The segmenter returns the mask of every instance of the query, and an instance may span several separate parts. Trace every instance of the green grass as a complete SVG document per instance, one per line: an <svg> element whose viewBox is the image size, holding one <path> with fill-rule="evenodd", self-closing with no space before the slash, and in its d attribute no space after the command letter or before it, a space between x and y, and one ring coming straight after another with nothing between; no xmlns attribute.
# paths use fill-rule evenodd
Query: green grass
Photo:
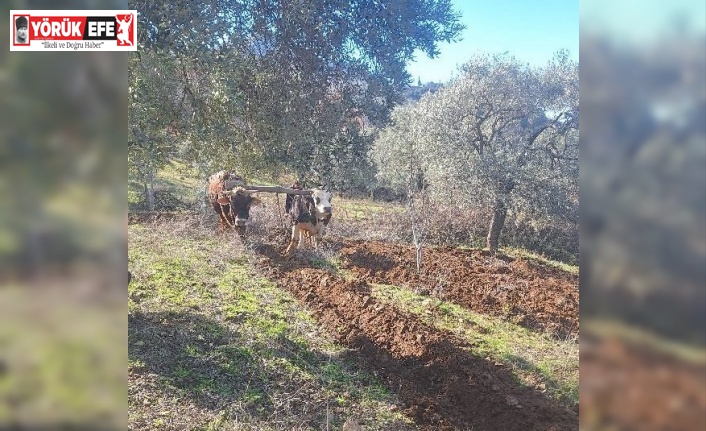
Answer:
<svg viewBox="0 0 706 431"><path fill-rule="evenodd" d="M635 346L640 347L669 356L681 361L701 367L706 367L706 349L700 346L672 341L642 328L636 327L620 321L608 319L594 318L582 323L582 329L585 333L606 338L611 337L615 337Z"/></svg>
<svg viewBox="0 0 706 431"><path fill-rule="evenodd" d="M556 268L571 274L578 275L579 271L579 266L566 263L554 260L552 260L541 255L524 249L509 247L506 248L502 248L502 251L510 257L526 259L532 261L552 267Z"/></svg>
<svg viewBox="0 0 706 431"><path fill-rule="evenodd" d="M344 270L342 268L343 263L340 257L335 255L330 256L326 256L326 252L320 252L318 256L311 257L310 262L313 267L325 270L333 274L338 275L343 275Z"/></svg>
<svg viewBox="0 0 706 431"><path fill-rule="evenodd" d="M341 356L345 350L320 329L310 314L289 294L252 271L246 256L235 241L224 242L206 230L180 225L130 225L129 267L133 273L133 283L128 287L131 322L129 328L130 368L129 423L135 429L153 429L186 425L193 429L293 429L305 424L309 427L339 429L347 419L354 418L370 429L410 425L411 421L390 406L400 403L373 375ZM326 259L321 265L332 265Z"/></svg>
<svg viewBox="0 0 706 431"><path fill-rule="evenodd" d="M99 304L84 300L77 301L74 286L68 285L44 289L6 286L0 290L0 400L0 424L22 423L26 425L48 423L102 423L109 427L124 426L125 392L124 360L126 352L125 342L114 342L125 339L125 318L123 306ZM83 279L82 288L87 283Z"/></svg>
<svg viewBox="0 0 706 431"><path fill-rule="evenodd" d="M185 163L176 159L170 161L158 171L155 179L154 186L155 190L167 191L173 196L187 203L194 203L199 201L202 197L205 190L208 175L215 173L215 171L209 174L200 174L197 169L192 168ZM128 174L128 205L135 205L139 203L144 199L144 184L135 176ZM248 178L249 184L266 185L280 185L273 182L258 178Z"/></svg>
<svg viewBox="0 0 706 431"><path fill-rule="evenodd" d="M493 360L510 366L518 381L525 385L545 390L549 396L570 407L578 402L579 364L578 344L576 340L558 341L548 336L530 331L524 328L498 318L480 315L455 304L416 294L408 289L379 284L373 286L373 294L382 301L392 303L419 316L427 323L438 328L450 331L471 346L470 351L473 355Z"/></svg>
<svg viewBox="0 0 706 431"><path fill-rule="evenodd" d="M178 193L181 191L189 191L195 189L203 189L206 182L206 178L199 178L198 172L184 163L176 160L173 160L168 163L158 172L157 179L157 184L162 186L169 187L178 195L187 195L188 193Z"/></svg>
<svg viewBox="0 0 706 431"><path fill-rule="evenodd" d="M396 216L405 211L404 205L399 204L378 202L365 199L343 198L336 197L332 203L336 213L335 218L346 221L366 221L386 215L391 216Z"/></svg>
<svg viewBox="0 0 706 431"><path fill-rule="evenodd" d="M173 160L168 163L158 171L155 179L154 186L155 192L167 192L172 196L185 204L190 205L198 202L202 199L204 192L206 183L206 179L194 169L179 161ZM137 178L129 174L128 179L128 205L133 206L140 204L144 204L144 184Z"/></svg>

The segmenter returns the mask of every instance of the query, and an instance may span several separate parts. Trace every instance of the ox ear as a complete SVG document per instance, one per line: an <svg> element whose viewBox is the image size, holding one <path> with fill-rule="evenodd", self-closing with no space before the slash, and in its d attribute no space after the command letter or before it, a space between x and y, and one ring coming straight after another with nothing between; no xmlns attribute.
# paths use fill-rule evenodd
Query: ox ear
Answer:
<svg viewBox="0 0 706 431"><path fill-rule="evenodd" d="M251 194L251 205L257 205L262 204L262 203L261 199L256 196L252 196Z"/></svg>
<svg viewBox="0 0 706 431"><path fill-rule="evenodd" d="M217 202L222 205L226 205L230 203L230 201L227 197L224 197L217 199Z"/></svg>

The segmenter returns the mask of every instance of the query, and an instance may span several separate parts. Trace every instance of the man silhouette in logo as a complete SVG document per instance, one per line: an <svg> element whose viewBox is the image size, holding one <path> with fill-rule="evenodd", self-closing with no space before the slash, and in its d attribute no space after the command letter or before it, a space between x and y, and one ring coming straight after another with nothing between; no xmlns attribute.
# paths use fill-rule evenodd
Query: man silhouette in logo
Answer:
<svg viewBox="0 0 706 431"><path fill-rule="evenodd" d="M15 37L15 44L29 44L28 35L28 19L24 16L19 16L15 21L16 30Z"/></svg>
<svg viewBox="0 0 706 431"><path fill-rule="evenodd" d="M132 14L126 15L125 20L121 20L116 17L116 21L118 25L118 33L117 37L121 44L122 45L128 45L132 46L132 43L129 38L129 33L130 27L132 20Z"/></svg>

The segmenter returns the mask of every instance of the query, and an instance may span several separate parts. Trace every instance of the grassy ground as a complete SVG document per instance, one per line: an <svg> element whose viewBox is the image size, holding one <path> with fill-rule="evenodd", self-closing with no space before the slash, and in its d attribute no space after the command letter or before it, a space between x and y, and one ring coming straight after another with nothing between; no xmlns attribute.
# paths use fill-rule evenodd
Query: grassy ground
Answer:
<svg viewBox="0 0 706 431"><path fill-rule="evenodd" d="M358 221L375 221L376 218L385 217L406 217L405 212L405 207L401 204L397 203L377 202L373 202L369 200L336 198L336 218L345 221L353 222Z"/></svg>
<svg viewBox="0 0 706 431"><path fill-rule="evenodd" d="M162 223L129 226L129 265L134 277L129 289L129 425L131 429L340 429L345 422L362 424L366 429L415 429L411 421L399 413L400 401L368 370L361 369L346 351L318 328L311 315L289 295L251 270L250 254L236 239L216 236L209 218L200 214ZM374 295L420 316L425 322L455 334L473 353L510 366L520 383L542 390L569 407L578 401L578 347L576 340L556 341L506 322L475 314L457 306L391 286L376 285ZM328 231L331 236L399 241L406 235L404 205L335 197L336 219ZM157 187L187 202L197 203L203 191L203 182L175 161L160 172ZM255 209L253 229L261 234L284 224L280 210L284 197L264 194L264 205ZM336 254L318 257L322 266L337 271L338 263ZM139 183L128 185L131 206L142 200ZM543 261L574 273L577 267ZM541 256L531 256L519 249L509 252L542 260Z"/></svg>
<svg viewBox="0 0 706 431"><path fill-rule="evenodd" d="M154 187L155 193L164 193L173 201L172 204L177 202L182 206L187 207L200 202L202 198L205 188L205 179L201 178L196 170L190 168L183 163L178 161L171 161L159 170L158 174L155 180ZM128 204L131 209L146 209L146 205L144 193L144 184L130 175L128 177ZM160 206L159 198L157 195L157 205Z"/></svg>
<svg viewBox="0 0 706 431"><path fill-rule="evenodd" d="M569 407L573 407L578 402L579 364L578 340L557 341L546 335L534 332L498 318L480 315L457 305L431 297L417 294L408 289L379 284L374 286L373 292L374 296L384 301L390 302L420 317L428 324L455 334L474 355L485 357L495 362L510 366L518 381L525 385L536 388Z"/></svg>
<svg viewBox="0 0 706 431"><path fill-rule="evenodd" d="M232 239L225 241L191 221L157 225L131 225L129 263L134 277L129 289L129 422L131 429L153 429L185 427L191 429L340 429L344 422L358 421L370 429L390 427L405 429L410 421L397 413L399 403L374 376L356 366L347 356L346 351L319 330L309 314L288 294L252 272L241 246Z"/></svg>
<svg viewBox="0 0 706 431"><path fill-rule="evenodd" d="M124 293L106 283L100 284L102 291L95 295L93 278L73 279L68 282L56 282L57 277L49 277L37 286L4 286L0 291L0 429L24 429L61 428L59 424L67 424L67 429L100 427L118 429L125 427L126 388L124 363L127 343L115 341L127 338L125 332Z"/></svg>
<svg viewBox="0 0 706 431"><path fill-rule="evenodd" d="M572 274L579 275L579 265L573 265L563 262L553 260L541 255L527 250L511 247L506 247L501 249L502 253L514 258L520 258L532 261L553 267Z"/></svg>
<svg viewBox="0 0 706 431"><path fill-rule="evenodd" d="M198 205L203 201L207 178L199 174L197 170L178 160L172 160L159 170L156 177L154 187L156 193L166 193L171 199L180 201L187 207L198 208ZM128 177L128 203L131 208L144 210L145 205L144 198L144 185L136 178L130 175ZM248 182L252 184L265 185L277 185L277 184L259 179L248 178ZM158 207L161 202L156 202Z"/></svg>
<svg viewBox="0 0 706 431"><path fill-rule="evenodd" d="M582 327L586 334L600 338L607 338L611 337L618 338L631 345L641 347L657 353L671 357L684 363L702 367L706 367L706 349L700 346L691 345L674 341L637 327L616 320L600 319L595 318L589 319L582 323Z"/></svg>

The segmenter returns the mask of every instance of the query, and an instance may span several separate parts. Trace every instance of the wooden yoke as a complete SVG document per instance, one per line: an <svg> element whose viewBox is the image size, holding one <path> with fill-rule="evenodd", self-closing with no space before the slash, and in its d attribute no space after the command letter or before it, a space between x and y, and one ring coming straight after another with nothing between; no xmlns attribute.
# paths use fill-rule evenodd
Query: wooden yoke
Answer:
<svg viewBox="0 0 706 431"><path fill-rule="evenodd" d="M307 190L287 188L278 186L260 186L248 185L242 187L247 191L267 192L272 193L283 193L295 195L311 195L313 190Z"/></svg>

